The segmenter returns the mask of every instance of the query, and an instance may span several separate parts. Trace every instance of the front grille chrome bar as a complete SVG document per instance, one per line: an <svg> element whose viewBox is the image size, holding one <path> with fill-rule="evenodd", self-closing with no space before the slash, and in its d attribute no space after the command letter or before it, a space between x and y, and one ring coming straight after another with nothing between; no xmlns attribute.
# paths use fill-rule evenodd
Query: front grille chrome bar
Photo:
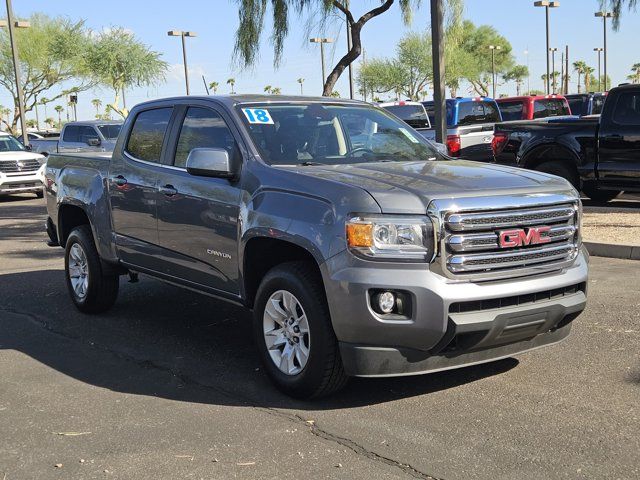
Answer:
<svg viewBox="0 0 640 480"><path fill-rule="evenodd" d="M497 212L467 213L456 213L448 215L446 222L449 229L453 231L486 230L509 227L520 226L524 227L528 226L560 222L568 222L575 214L575 209L571 206L560 206L555 208L516 210Z"/></svg>

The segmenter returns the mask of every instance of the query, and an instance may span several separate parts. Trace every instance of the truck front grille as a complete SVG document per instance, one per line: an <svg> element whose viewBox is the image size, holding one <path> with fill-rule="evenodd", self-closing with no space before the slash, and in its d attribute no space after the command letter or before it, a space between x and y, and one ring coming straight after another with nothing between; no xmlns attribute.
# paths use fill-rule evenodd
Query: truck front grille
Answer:
<svg viewBox="0 0 640 480"><path fill-rule="evenodd" d="M538 272L562 267L575 259L578 250L579 236L579 208L577 202L557 205L546 205L516 209L491 210L466 212L462 211L451 212L444 215L444 259L446 269L455 276L511 271L515 273L526 268L535 268ZM516 246L501 246L499 241L501 232L515 230L520 232L523 237ZM544 233L545 243L539 243L526 237L530 228L548 227Z"/></svg>
<svg viewBox="0 0 640 480"><path fill-rule="evenodd" d="M0 172L7 173L12 173L31 172L36 171L40 168L40 164L38 160L34 159L27 160L20 160L0 161Z"/></svg>

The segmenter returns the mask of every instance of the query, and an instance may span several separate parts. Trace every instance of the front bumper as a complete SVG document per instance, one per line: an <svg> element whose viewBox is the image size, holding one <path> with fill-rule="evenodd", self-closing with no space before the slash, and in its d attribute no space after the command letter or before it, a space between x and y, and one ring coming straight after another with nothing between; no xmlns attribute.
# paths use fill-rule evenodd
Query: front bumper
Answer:
<svg viewBox="0 0 640 480"><path fill-rule="evenodd" d="M0 194L41 192L44 184L44 167L41 167L39 170L31 172L25 172L21 174L10 174L0 173Z"/></svg>
<svg viewBox="0 0 640 480"><path fill-rule="evenodd" d="M339 341L345 369L352 376L379 376L423 373L490 361L563 340L569 332L571 322L586 306L586 286L588 271L588 254L582 250L571 268L538 276L478 283L453 281L420 266L408 266L404 268L359 260L346 252L333 258L322 267L334 330ZM380 289L401 291L411 298L411 316L405 319L385 319L370 308L370 291Z"/></svg>

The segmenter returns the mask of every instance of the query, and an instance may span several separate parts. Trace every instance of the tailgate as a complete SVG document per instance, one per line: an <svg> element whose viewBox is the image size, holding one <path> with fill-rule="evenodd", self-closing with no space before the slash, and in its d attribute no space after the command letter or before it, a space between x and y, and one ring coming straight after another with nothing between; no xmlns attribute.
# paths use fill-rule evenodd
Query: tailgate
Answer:
<svg viewBox="0 0 640 480"><path fill-rule="evenodd" d="M493 157L491 147L491 143L493 139L494 127L494 123L457 127L457 133L460 137L461 148L460 157L473 160L490 161Z"/></svg>

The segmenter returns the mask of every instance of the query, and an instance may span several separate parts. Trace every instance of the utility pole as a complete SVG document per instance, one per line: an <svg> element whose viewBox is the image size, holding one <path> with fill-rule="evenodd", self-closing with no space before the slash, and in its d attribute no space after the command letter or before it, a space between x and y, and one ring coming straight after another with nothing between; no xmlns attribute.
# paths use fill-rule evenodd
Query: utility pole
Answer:
<svg viewBox="0 0 640 480"><path fill-rule="evenodd" d="M8 27L13 62L19 113L23 140L23 144L27 147L29 146L29 142L26 124L26 118L20 68L17 42L15 36L14 28L26 28L30 27L29 22L14 21L11 0L6 0L7 17L6 26L3 21L0 27Z"/></svg>
<svg viewBox="0 0 640 480"><path fill-rule="evenodd" d="M564 94L569 94L569 47L567 44L565 47L565 77L564 90Z"/></svg>
<svg viewBox="0 0 640 480"><path fill-rule="evenodd" d="M555 67L555 53L558 49L555 47L548 49L551 53L552 57L552 74L551 72L552 78L553 94L557 93L556 92L556 77L555 72L556 74ZM547 81L549 81L549 79L547 76Z"/></svg>
<svg viewBox="0 0 640 480"><path fill-rule="evenodd" d="M560 1L539 0L534 2L534 7L545 7L546 21L546 68L547 72L546 81L546 93L549 94L550 92L550 78L549 63L550 41L550 21L549 8L556 8L560 6Z"/></svg>
<svg viewBox="0 0 640 480"><path fill-rule="evenodd" d="M602 93L602 88L601 82L602 84L601 67L601 53L605 50L601 47L597 47L593 49L593 50L597 52L598 62L598 91Z"/></svg>
<svg viewBox="0 0 640 480"><path fill-rule="evenodd" d="M189 83L188 71L186 50L185 37L195 37L197 36L196 32L172 30L167 32L168 36L180 36L182 45L183 60L184 72L185 76L186 94L188 95L190 94Z"/></svg>
<svg viewBox="0 0 640 480"><path fill-rule="evenodd" d="M611 18L614 16L612 12L602 11L594 13L595 17L601 17L603 20L603 36L604 42L603 47L604 55L604 87L603 91L607 92L607 56L608 52L607 47L607 18Z"/></svg>
<svg viewBox="0 0 640 480"><path fill-rule="evenodd" d="M496 50L501 50L501 46L499 46L489 45L489 49L491 50L492 60L492 91L493 95L492 96L495 100L496 96L496 83L497 79L496 77L495 58L495 54Z"/></svg>
<svg viewBox="0 0 640 480"><path fill-rule="evenodd" d="M444 33L444 18L442 0L431 0L431 20L432 42L433 73L434 93L435 125L435 140L439 143L444 143L447 137L445 87L445 64L443 35Z"/></svg>
<svg viewBox="0 0 640 480"><path fill-rule="evenodd" d="M560 92L562 95L564 90L565 72L565 68L564 51L562 51L561 54L561 79L560 77L561 83Z"/></svg>

